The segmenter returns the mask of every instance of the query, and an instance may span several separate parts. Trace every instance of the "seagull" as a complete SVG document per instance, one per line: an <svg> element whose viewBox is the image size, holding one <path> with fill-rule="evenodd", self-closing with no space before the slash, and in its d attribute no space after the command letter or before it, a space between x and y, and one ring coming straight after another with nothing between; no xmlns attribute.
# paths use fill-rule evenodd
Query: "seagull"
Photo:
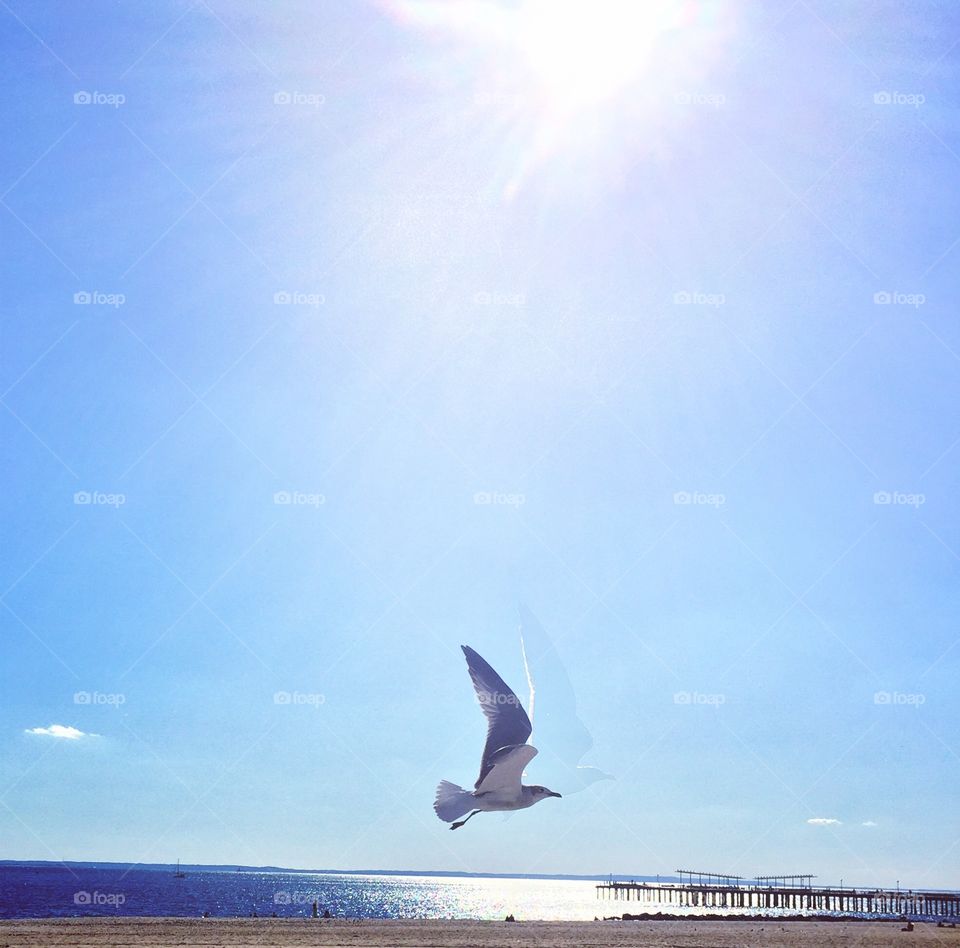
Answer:
<svg viewBox="0 0 960 948"><path fill-rule="evenodd" d="M461 645L477 697L488 723L488 730L481 763L480 774L472 792L445 780L437 786L434 808L439 819L451 823L450 830L457 829L480 812L517 810L527 808L544 799L561 795L542 786L527 786L520 784L524 768L538 753L536 748L527 743L532 731L531 723L517 696L486 661L470 647ZM460 818L471 811L465 819Z"/></svg>

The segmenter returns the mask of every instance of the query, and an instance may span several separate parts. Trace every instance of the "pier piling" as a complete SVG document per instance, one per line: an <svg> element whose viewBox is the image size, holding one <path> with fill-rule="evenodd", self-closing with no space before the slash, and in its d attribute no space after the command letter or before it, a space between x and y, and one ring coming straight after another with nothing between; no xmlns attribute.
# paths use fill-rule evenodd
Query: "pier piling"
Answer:
<svg viewBox="0 0 960 948"><path fill-rule="evenodd" d="M951 891L891 889L813 886L814 875L761 876L751 880L732 875L676 870L679 882L607 882L596 886L598 898L641 903L652 906L685 908L782 910L801 913L826 913L886 916L920 916L938 919L960 920L960 892Z"/></svg>

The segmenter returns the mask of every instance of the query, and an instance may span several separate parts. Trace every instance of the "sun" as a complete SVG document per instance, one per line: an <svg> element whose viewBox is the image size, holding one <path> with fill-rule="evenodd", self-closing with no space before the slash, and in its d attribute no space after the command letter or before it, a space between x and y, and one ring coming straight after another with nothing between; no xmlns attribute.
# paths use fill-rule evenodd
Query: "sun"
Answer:
<svg viewBox="0 0 960 948"><path fill-rule="evenodd" d="M547 107L560 111L572 112L593 106L613 96L643 74L649 63L651 53L660 35L680 25L685 4L672 0L529 0L516 10L510 36L519 64L527 68Z"/></svg>
<svg viewBox="0 0 960 948"><path fill-rule="evenodd" d="M662 139L678 125L677 103L694 93L704 94L706 77L731 31L733 0L382 0L389 15L432 41L421 64L425 75L436 76L448 94L473 95L478 126L502 142L502 153L489 169L505 197L513 197L533 178L547 173L551 190L564 178L582 186L587 178L600 183L617 178L638 142L651 153L659 153Z"/></svg>

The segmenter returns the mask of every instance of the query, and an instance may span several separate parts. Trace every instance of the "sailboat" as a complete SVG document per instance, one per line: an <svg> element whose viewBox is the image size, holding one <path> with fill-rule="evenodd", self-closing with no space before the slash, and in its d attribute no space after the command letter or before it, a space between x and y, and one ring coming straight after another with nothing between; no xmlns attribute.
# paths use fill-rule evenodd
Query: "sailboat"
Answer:
<svg viewBox="0 0 960 948"><path fill-rule="evenodd" d="M185 878L186 874L181 870L180 865L180 861L178 858L177 862L177 866L174 875L175 878Z"/></svg>

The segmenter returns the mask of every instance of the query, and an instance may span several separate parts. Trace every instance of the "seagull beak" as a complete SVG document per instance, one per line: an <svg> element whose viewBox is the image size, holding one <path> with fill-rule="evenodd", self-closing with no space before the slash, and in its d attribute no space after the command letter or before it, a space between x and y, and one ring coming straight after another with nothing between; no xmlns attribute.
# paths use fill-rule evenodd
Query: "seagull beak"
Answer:
<svg viewBox="0 0 960 948"><path fill-rule="evenodd" d="M562 798L562 796L560 793L554 792L551 791L549 794L550 796L558 798Z"/></svg>

